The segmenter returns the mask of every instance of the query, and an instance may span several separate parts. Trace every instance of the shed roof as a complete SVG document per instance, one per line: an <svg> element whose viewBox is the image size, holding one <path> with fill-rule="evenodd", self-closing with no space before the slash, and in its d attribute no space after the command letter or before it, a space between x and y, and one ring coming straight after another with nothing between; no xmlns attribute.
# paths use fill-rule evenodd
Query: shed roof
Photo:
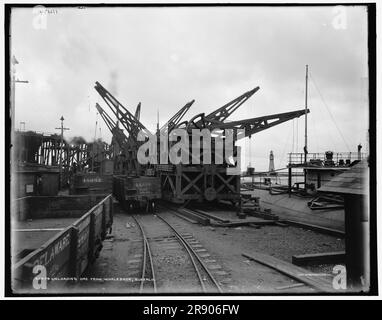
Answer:
<svg viewBox="0 0 382 320"><path fill-rule="evenodd" d="M352 167L347 171L340 174L336 176L328 182L321 187L316 190L320 191L346 194L363 195L367 195L368 185L368 163L366 159L365 159L360 162Z"/></svg>

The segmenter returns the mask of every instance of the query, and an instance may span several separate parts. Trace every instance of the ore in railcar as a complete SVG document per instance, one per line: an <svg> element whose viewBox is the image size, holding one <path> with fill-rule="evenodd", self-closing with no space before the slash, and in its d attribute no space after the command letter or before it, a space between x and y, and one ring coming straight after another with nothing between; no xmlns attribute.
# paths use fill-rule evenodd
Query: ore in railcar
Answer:
<svg viewBox="0 0 382 320"><path fill-rule="evenodd" d="M147 176L132 177L124 176L113 176L113 194L115 197L126 211L130 212L143 209L147 212L154 212L156 205L156 201L160 199L162 195L161 192L161 185L159 177L151 176L153 177Z"/></svg>

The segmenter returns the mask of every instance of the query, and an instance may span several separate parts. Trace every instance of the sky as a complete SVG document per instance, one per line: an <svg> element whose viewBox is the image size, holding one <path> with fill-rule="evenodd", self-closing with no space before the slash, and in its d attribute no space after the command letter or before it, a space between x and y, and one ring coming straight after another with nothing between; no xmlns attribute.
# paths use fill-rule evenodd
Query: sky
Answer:
<svg viewBox="0 0 382 320"><path fill-rule="evenodd" d="M137 105L141 101L141 121L148 129L155 130L158 111L160 126L191 99L196 100L183 120L202 112L208 113L256 86L261 88L228 119L238 120L303 109L305 105L305 66L309 64L308 91L308 152L323 152L329 150L337 152L356 151L360 142L364 147L362 151L367 151L368 99L367 13L365 7L359 6L340 7L324 6L320 7L230 7L90 8L47 8L43 16L31 8L16 8L11 13L10 50L19 62L16 66L16 78L30 82L16 84L16 104L15 125L17 129L25 122L25 130L58 133L61 115L65 118L64 125L71 129L65 132L66 140L82 135L88 142L98 137L110 143L111 135L95 108L96 101L111 115L110 111L93 86L97 80L106 88L133 114ZM250 161L257 171L268 170L269 152L273 150L276 168L286 167L288 152L303 152L304 138L304 117L257 133L239 143L244 147L242 166L247 166Z"/></svg>

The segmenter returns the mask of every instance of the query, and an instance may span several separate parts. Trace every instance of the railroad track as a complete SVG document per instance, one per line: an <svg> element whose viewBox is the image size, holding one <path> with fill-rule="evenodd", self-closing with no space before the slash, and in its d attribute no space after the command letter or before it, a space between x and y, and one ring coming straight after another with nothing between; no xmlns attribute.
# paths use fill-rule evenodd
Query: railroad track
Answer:
<svg viewBox="0 0 382 320"><path fill-rule="evenodd" d="M229 223L229 219L222 219L219 215L214 208L211 210L203 210L192 208L178 208L171 206L165 205L161 205L164 209L172 211L176 215L192 223L199 223L204 225L208 225L212 223L217 224L215 223L222 224ZM345 238L345 232L341 230L330 228L312 224L301 222L285 219L274 220L264 219L270 221L269 224L272 224L285 227L289 226L301 228L319 233L341 238ZM264 222L262 225L266 225ZM262 219L261 217L258 218Z"/></svg>
<svg viewBox="0 0 382 320"><path fill-rule="evenodd" d="M152 290L155 294L157 291L155 273L154 269L152 256L150 247L149 242L145 233L143 227L134 214L132 217L138 226L141 232L143 241L143 249L142 264L142 268L140 282L140 293L143 293L148 284L152 286Z"/></svg>
<svg viewBox="0 0 382 320"><path fill-rule="evenodd" d="M158 237L149 233L148 237L146 233L147 224L142 225L138 219L144 218L155 217L156 221L156 227L159 226L158 222L160 221L160 228L166 227L167 238L177 242L178 246L177 250L183 250L187 255L189 260L184 272L188 274L188 278L193 275L198 281L198 288L192 292L222 292L218 282L215 280L213 275L194 249L189 243L190 239L179 231L179 227L172 225L167 218L178 216L195 224L198 217L211 219L225 220L215 215L204 211L189 209L185 210L191 214L191 216L178 214L176 208L160 205L158 215L145 215L134 217L143 235L144 247L144 259L143 263L142 278L147 278L147 275L154 275L151 289L145 283L141 283L141 293L144 289L155 290L153 286L162 280L163 272L154 272L154 267L159 266L153 260L151 247ZM243 253L242 255L248 259L261 264L280 273L284 276L297 282L292 284L286 281L286 285L273 288L278 291L303 287L302 291L313 292L335 292L330 281L325 275L316 274L308 270L264 254L257 253L251 254ZM161 248L157 246L155 252L160 252ZM151 261L149 263L144 261Z"/></svg>
<svg viewBox="0 0 382 320"><path fill-rule="evenodd" d="M139 217L132 215L142 234L143 248L142 268L141 272L140 293L151 292L157 293L158 289L162 292L181 290L181 291L211 293L221 293L222 289L217 281L206 265L189 242L186 235L182 235L169 221L159 214L153 215L152 214Z"/></svg>
<svg viewBox="0 0 382 320"><path fill-rule="evenodd" d="M230 221L227 219L223 219L218 216L199 209L187 208L177 208L173 206L161 204L159 207L171 212L177 216L188 221L192 223L199 223L203 225L210 225L212 221L216 223L225 223Z"/></svg>
<svg viewBox="0 0 382 320"><path fill-rule="evenodd" d="M326 278L319 274L316 275L308 270L264 254L258 254L254 257L245 253L241 254L250 260L252 260L270 268L291 279L299 283L289 284L284 286L276 287L275 290L285 290L302 287L313 290L315 292L334 292L332 285L328 278ZM196 223L196 222L204 224L203 218L204 219L216 220L218 222L224 222L226 221L215 214L196 209L186 209L182 208L180 209L169 206L161 206L167 210L172 211L175 215L192 223ZM296 224L303 228L320 232L322 230L317 230L312 227L304 225L300 225ZM277 224L285 226L282 223L276 222ZM291 223L292 226L296 225ZM184 210L181 213L180 210ZM326 232L326 233L330 234L332 233Z"/></svg>

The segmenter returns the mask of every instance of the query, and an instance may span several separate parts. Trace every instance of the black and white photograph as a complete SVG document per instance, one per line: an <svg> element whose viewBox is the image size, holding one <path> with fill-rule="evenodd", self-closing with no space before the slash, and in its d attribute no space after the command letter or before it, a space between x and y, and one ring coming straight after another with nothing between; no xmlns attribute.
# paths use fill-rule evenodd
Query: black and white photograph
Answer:
<svg viewBox="0 0 382 320"><path fill-rule="evenodd" d="M11 3L5 5L5 138L7 157L5 183L7 208L4 215L7 241L5 259L10 263L5 275L10 297L104 296L151 297L209 296L213 297L258 296L377 295L376 156L376 51L375 4L246 3L242 4L155 3L149 4ZM235 304L219 308L220 314L236 314ZM199 313L218 312L205 308L199 306ZM168 307L168 316L173 317L177 311ZM145 314L156 314L154 309L147 309Z"/></svg>

